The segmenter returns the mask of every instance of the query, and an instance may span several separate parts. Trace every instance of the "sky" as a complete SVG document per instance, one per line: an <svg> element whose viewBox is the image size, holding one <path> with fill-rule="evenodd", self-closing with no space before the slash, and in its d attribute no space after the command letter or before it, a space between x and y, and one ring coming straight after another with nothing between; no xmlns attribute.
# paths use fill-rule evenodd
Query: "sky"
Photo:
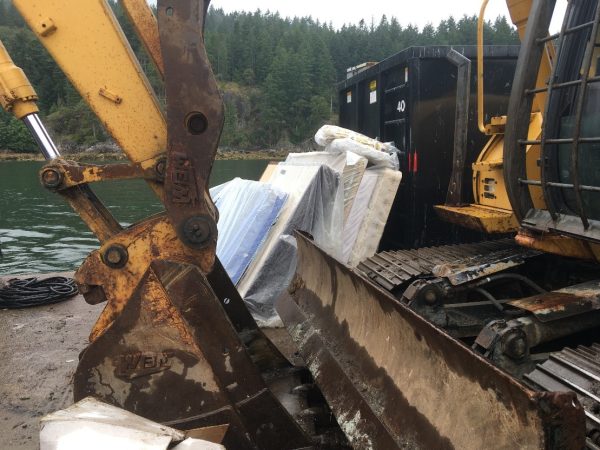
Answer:
<svg viewBox="0 0 600 450"><path fill-rule="evenodd" d="M310 16L321 21L332 22L336 29L346 23L357 23L363 18L369 25L373 19L376 24L384 13L389 17L395 16L404 27L410 23L421 28L428 23L436 24L452 15L457 19L465 15L479 15L481 0L399 0L394 1L386 0L351 1L343 0L305 0L301 1L281 0L212 0L210 4L227 12L236 11L254 11L259 8L263 11L278 11L283 16ZM494 19L499 15L504 15L509 18L505 0L490 0L486 12L486 18ZM558 9L563 10L567 0L558 0Z"/></svg>
<svg viewBox="0 0 600 450"><path fill-rule="evenodd" d="M465 15L478 15L482 0L369 0L365 2L358 0L353 2L346 0L305 0L301 1L283 0L212 0L211 5L227 12L238 11L248 11L253 12L260 8L264 13L268 10L272 12L278 11L282 17L310 16L323 22L332 23L335 28L339 28L344 24L358 24L362 18L369 24L372 20L378 23L383 14L396 17L402 26L406 26L410 24L417 25L421 30L428 22L436 26L442 20L452 16L458 19ZM490 0L486 10L486 18L492 20L500 15L509 16L505 0ZM559 31L567 0L558 0L551 31L555 32ZM156 4L156 0L147 0L151 4Z"/></svg>

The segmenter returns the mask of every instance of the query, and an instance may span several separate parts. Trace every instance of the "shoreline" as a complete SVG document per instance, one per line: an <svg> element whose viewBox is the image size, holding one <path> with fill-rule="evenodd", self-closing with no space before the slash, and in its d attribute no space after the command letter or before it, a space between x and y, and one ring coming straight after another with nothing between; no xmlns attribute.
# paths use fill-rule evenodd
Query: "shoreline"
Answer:
<svg viewBox="0 0 600 450"><path fill-rule="evenodd" d="M261 150L257 151L218 151L215 160L284 160L289 152L284 150ZM102 153L82 152L62 155L64 159L75 161L128 161L127 157L122 153ZM11 161L46 161L40 153L28 153L0 152L0 162Z"/></svg>

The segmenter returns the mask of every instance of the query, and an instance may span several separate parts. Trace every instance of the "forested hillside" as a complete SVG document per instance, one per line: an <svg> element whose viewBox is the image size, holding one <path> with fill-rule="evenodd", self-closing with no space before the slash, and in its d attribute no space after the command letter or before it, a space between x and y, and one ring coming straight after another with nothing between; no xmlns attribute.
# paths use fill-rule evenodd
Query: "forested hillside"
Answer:
<svg viewBox="0 0 600 450"><path fill-rule="evenodd" d="M377 22L353 24L335 30L331 25L308 18L287 19L273 13L258 10L254 13L227 13L211 7L206 28L206 46L226 102L226 123L221 147L246 150L301 143L309 138L320 125L335 118L336 105L335 82L344 78L346 68L367 61L379 61L409 46L416 45L474 44L476 40L476 17L464 16L458 20L450 18L435 25L427 25L421 30L413 26L403 26L394 18L383 17ZM24 69L38 92L42 114L57 142L65 149L81 149L109 139L99 123L34 36L25 26L9 0L0 0L0 37L18 65ZM32 151L34 146L23 126L4 113L0 113L0 150ZM119 6L114 1L113 8L159 97L163 98L161 83ZM518 44L518 37L504 17L486 24L486 44Z"/></svg>

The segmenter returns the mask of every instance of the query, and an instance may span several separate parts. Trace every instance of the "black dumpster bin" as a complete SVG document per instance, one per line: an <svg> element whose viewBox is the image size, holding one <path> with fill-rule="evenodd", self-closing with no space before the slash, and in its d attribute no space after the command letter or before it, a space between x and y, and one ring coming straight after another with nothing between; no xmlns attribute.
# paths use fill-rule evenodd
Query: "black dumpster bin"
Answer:
<svg viewBox="0 0 600 450"><path fill-rule="evenodd" d="M446 58L451 48L472 61L465 175L463 186L463 199L472 202L471 167L488 138L479 132L477 124L476 69L477 50L475 46L429 46L409 48L339 83L338 88L340 104L339 115L340 125L384 142L393 142L400 151L400 168L403 173L403 179L392 210L381 245L382 250L465 242L484 237L444 222L434 212L433 205L445 203L452 168L457 86L457 67ZM484 46L484 59L485 120L487 124L492 116L505 116L519 50L519 46Z"/></svg>

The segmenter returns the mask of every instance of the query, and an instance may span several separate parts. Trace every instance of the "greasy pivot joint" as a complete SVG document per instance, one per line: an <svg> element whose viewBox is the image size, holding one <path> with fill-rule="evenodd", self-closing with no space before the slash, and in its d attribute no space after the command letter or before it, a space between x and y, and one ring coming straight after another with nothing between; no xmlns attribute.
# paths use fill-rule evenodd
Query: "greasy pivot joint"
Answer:
<svg viewBox="0 0 600 450"><path fill-rule="evenodd" d="M520 360L527 356L529 350L527 342L527 336L523 330L519 329L516 329L503 336L502 341L502 349L505 354L514 360Z"/></svg>
<svg viewBox="0 0 600 450"><path fill-rule="evenodd" d="M62 172L56 168L48 167L41 170L40 177L41 182L45 188L52 189L56 189L60 187L63 182L64 177Z"/></svg>
<svg viewBox="0 0 600 450"><path fill-rule="evenodd" d="M189 133L193 135L198 135L202 134L207 130L208 126L208 120L204 114L200 112L194 112L189 114L186 118L186 126Z"/></svg>
<svg viewBox="0 0 600 450"><path fill-rule="evenodd" d="M215 221L211 217L204 215L189 217L182 225L183 236L187 245L198 248L202 248L208 245L212 240L216 239L217 230Z"/></svg>

